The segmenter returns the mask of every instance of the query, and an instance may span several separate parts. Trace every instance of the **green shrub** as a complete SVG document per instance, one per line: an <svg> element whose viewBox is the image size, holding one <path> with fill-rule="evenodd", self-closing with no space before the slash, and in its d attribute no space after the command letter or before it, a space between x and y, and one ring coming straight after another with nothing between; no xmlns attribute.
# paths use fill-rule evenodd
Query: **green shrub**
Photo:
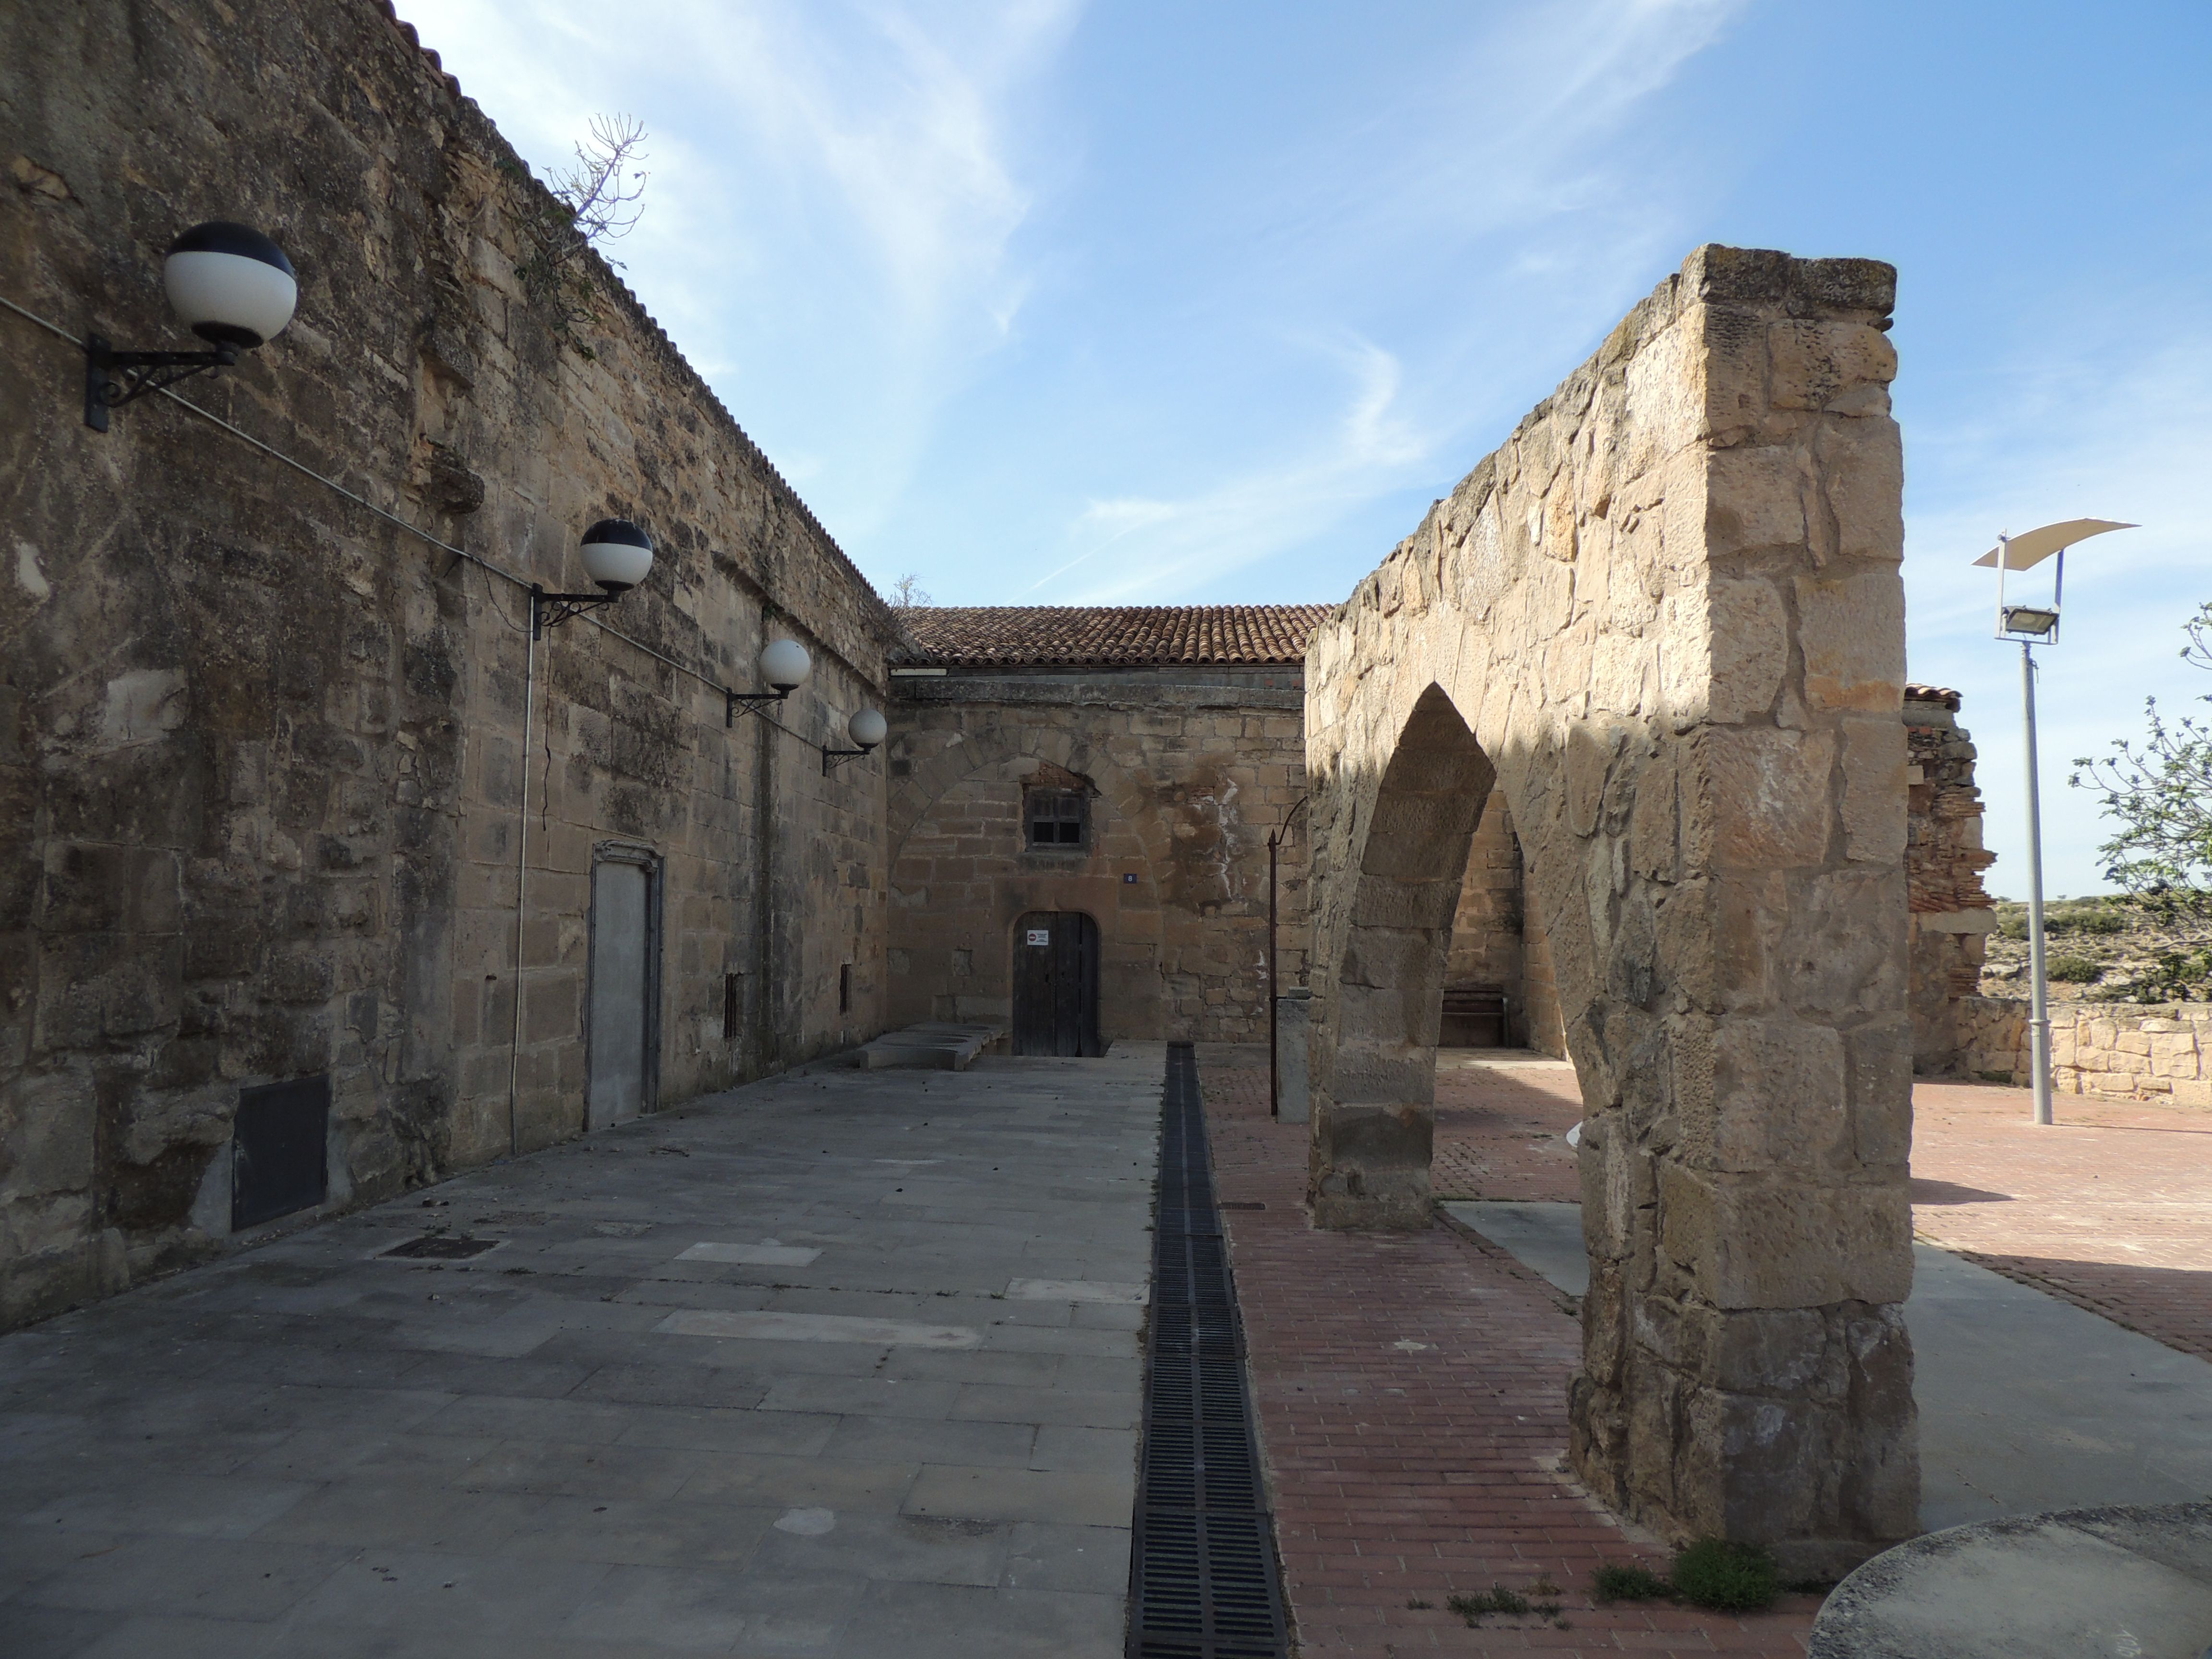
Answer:
<svg viewBox="0 0 2212 1659"><path fill-rule="evenodd" d="M1762 1548L1709 1538L1692 1544L1675 1557L1672 1570L1673 1587L1680 1598L1696 1606L1724 1612L1753 1612L1771 1606L1779 1592L1778 1573L1775 1562Z"/></svg>
<svg viewBox="0 0 2212 1659"><path fill-rule="evenodd" d="M2129 932L2130 921L2125 914L2112 908L2100 906L2075 910L2063 910L2045 914L2045 934L2075 933L2109 936Z"/></svg>
<svg viewBox="0 0 2212 1659"><path fill-rule="evenodd" d="M2087 957L2075 955L2063 955L2050 958L2046 964L2047 976L2057 982L2088 984L2094 983L2103 976L2105 966Z"/></svg>
<svg viewBox="0 0 2212 1659"><path fill-rule="evenodd" d="M1668 1599L1672 1594L1672 1586L1665 1579L1639 1565L1601 1565L1594 1572L1594 1598L1601 1604L1620 1601L1638 1601Z"/></svg>

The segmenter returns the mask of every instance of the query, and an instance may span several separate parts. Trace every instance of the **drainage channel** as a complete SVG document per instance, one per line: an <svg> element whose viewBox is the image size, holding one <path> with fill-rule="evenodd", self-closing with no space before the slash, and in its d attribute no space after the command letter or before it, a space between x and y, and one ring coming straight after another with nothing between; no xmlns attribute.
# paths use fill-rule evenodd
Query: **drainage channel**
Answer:
<svg viewBox="0 0 2212 1659"><path fill-rule="evenodd" d="M1289 1652L1273 1530L1261 1478L1254 1418L1246 1386L1243 1337L1212 1183L1196 1064L1192 1044L1169 1044L1146 1377L1144 1437L1133 1540L1129 1659L1279 1659Z"/></svg>

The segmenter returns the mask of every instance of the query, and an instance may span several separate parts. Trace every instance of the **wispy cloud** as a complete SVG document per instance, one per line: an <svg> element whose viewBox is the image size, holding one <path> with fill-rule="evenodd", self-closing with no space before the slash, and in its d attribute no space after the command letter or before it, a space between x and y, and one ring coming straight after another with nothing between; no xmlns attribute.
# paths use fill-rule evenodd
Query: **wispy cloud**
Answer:
<svg viewBox="0 0 2212 1659"><path fill-rule="evenodd" d="M562 161L593 111L636 112L652 132L648 209L622 255L641 295L775 455L810 480L817 507L842 535L866 537L908 487L939 409L1016 325L1029 283L1008 250L1034 199L1020 173L1014 112L1062 46L1079 12L1079 0L995 0L964 6L711 0L664 4L613 24L598 0L536 0L524 17L509 0L409 0L406 11L526 156L540 166ZM810 374L848 388L844 398L805 404L767 394Z"/></svg>
<svg viewBox="0 0 2212 1659"><path fill-rule="evenodd" d="M1121 499L1087 502L1068 528L1070 556L1030 586L1032 594L1049 587L1059 602L1105 603L1180 597L1200 583L1265 557L1328 522L1428 461L1435 437L1407 421L1395 405L1402 373L1395 356L1356 337L1324 349L1345 370L1352 385L1339 420L1312 447L1180 500Z"/></svg>
<svg viewBox="0 0 2212 1659"><path fill-rule="evenodd" d="M1099 501L1085 501L1064 519L1067 554L1030 588L1070 602L1175 598L1329 535L1362 509L1420 483L1439 489L1503 436L1522 406L1571 367L1575 352L1679 254L1692 205L1674 182L1652 176L1653 156L1612 144L1644 105L1720 34L1742 0L1586 0L1581 4L1518 10L1503 25L1470 32L1453 56L1409 76L1383 107L1354 111L1286 146L1229 216L1220 239L1234 312L1249 306L1272 322L1257 343L1278 357L1301 356L1345 391L1305 396L1306 424L1279 431L1272 454L1241 459L1214 479L1164 502L1147 496L1141 522L1101 517ZM1376 332L1354 330L1344 319L1376 313L1378 272L1393 304L1416 306ZM1341 583L1346 590L1389 546L1352 549Z"/></svg>

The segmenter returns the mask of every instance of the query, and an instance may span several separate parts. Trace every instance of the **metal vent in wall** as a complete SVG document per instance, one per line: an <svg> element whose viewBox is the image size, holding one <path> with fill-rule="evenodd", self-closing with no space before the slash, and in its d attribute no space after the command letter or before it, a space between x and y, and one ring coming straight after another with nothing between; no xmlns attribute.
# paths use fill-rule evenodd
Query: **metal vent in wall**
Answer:
<svg viewBox="0 0 2212 1659"><path fill-rule="evenodd" d="M1146 1382L1145 1435L1134 1529L1128 1653L1132 1659L1278 1659L1288 1651L1279 1571L1245 1380L1242 1335L1212 1185L1194 1049L1188 1042L1169 1048Z"/></svg>
<svg viewBox="0 0 2212 1659"><path fill-rule="evenodd" d="M242 1089L234 1130L232 1229L235 1231L322 1204L326 1197L326 1141L331 1099L330 1079L324 1075Z"/></svg>

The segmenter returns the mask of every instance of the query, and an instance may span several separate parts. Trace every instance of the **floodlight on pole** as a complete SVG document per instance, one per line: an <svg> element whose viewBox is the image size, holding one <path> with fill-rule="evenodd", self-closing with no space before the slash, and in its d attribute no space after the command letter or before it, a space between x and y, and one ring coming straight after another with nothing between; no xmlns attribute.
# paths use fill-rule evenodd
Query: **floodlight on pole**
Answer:
<svg viewBox="0 0 2212 1659"><path fill-rule="evenodd" d="M2018 641L2021 650L2028 841L2031 994L2030 1035L2033 1122L2045 1126L2052 1123L2050 1029L2045 934L2033 645L2057 643L2066 549L2078 542L2113 531L2139 526L2116 521L2085 519L2049 524L2015 538L2000 534L1997 546L1973 562L1979 568L1995 567L1998 574L1996 637ZM2007 604L2005 572L2028 569L2056 556L2053 590L2048 605Z"/></svg>

